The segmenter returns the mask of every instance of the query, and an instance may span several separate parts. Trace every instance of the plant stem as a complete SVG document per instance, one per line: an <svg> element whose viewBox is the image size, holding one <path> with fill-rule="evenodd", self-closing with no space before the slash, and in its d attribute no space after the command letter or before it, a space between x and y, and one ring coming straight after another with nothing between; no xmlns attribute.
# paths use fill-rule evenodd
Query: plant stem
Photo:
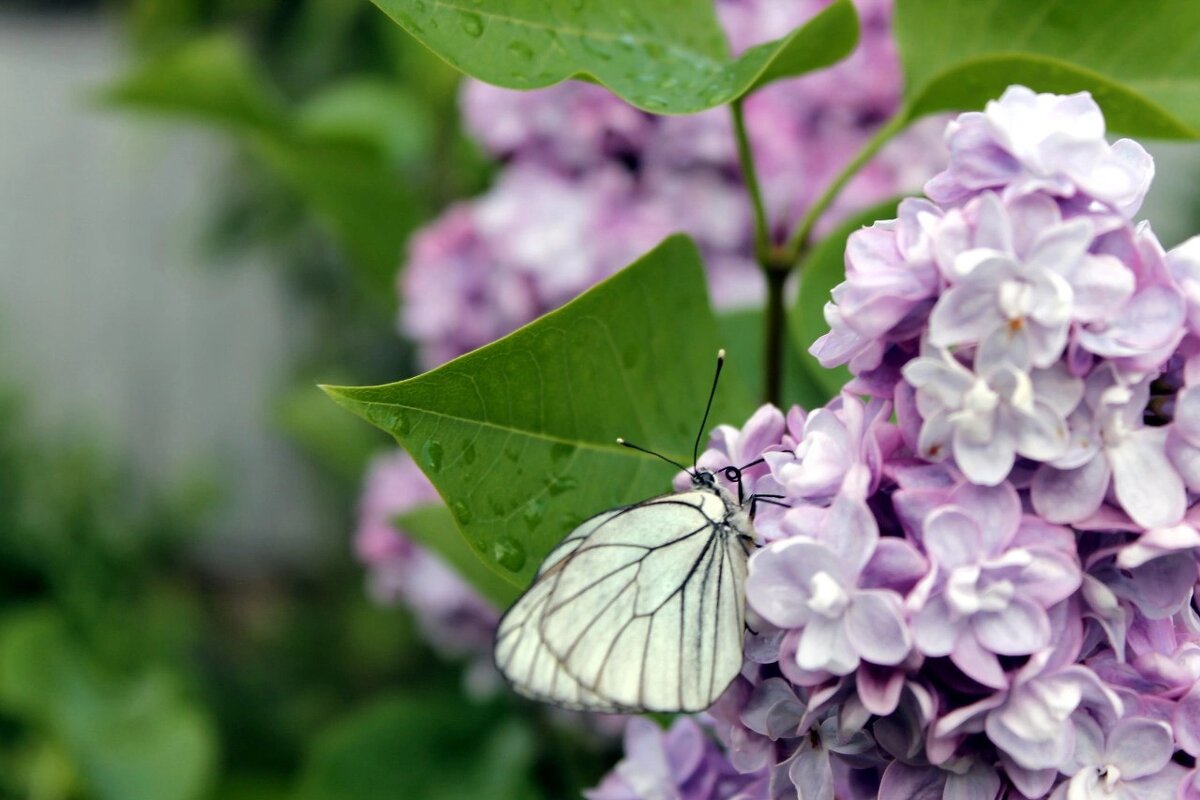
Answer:
<svg viewBox="0 0 1200 800"><path fill-rule="evenodd" d="M878 130L849 163L843 168L820 196L806 212L784 249L788 256L787 260L790 266L797 265L807 251L812 231L818 220L836 198L841 190L873 156L877 154L888 141L906 127L910 121L905 110L901 109Z"/></svg>
<svg viewBox="0 0 1200 800"><path fill-rule="evenodd" d="M745 185L750 196L754 218L755 256L759 264L765 268L770 257L771 244L768 220L743 114L743 101L740 99L733 102L730 106L738 152L739 161Z"/></svg>
<svg viewBox="0 0 1200 800"><path fill-rule="evenodd" d="M765 276L767 284L767 299L764 317L764 364L765 368L764 401L781 407L783 368L783 337L785 328L784 309L784 285L789 273L786 269L767 266L765 270Z"/></svg>
<svg viewBox="0 0 1200 800"><path fill-rule="evenodd" d="M740 166L753 209L755 229L755 258L764 274L768 289L767 303L764 315L764 401L779 405L781 401L784 320L783 285L789 270L786 253L772 244L768 219L744 120L742 100L730 104Z"/></svg>

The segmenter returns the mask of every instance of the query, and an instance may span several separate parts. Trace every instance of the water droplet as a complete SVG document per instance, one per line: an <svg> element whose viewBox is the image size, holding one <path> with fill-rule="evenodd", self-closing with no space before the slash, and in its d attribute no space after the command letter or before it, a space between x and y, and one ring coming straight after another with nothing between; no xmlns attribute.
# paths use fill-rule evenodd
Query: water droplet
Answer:
<svg viewBox="0 0 1200 800"><path fill-rule="evenodd" d="M403 436L408 434L411 430L411 423L408 417L400 414L396 414L393 420L392 432L397 436Z"/></svg>
<svg viewBox="0 0 1200 800"><path fill-rule="evenodd" d="M470 37L477 38L483 33L484 25L482 17L478 14L473 12L461 12L459 19L462 30Z"/></svg>
<svg viewBox="0 0 1200 800"><path fill-rule="evenodd" d="M521 450L514 446L505 449L504 453L507 460L515 464L520 460Z"/></svg>
<svg viewBox="0 0 1200 800"><path fill-rule="evenodd" d="M562 442L552 445L550 453L552 461L557 465L564 460L570 457L575 451L574 446Z"/></svg>
<svg viewBox="0 0 1200 800"><path fill-rule="evenodd" d="M544 506L540 500L534 498L527 503L523 513L523 517L528 527L531 529L538 527L544 516Z"/></svg>
<svg viewBox="0 0 1200 800"><path fill-rule="evenodd" d="M454 515L460 523L465 525L469 523L471 519L471 511L463 501L457 501L453 503L452 508Z"/></svg>
<svg viewBox="0 0 1200 800"><path fill-rule="evenodd" d="M655 96L649 96L644 98L643 103L648 109L660 109L664 108L668 105L667 101L663 98Z"/></svg>
<svg viewBox="0 0 1200 800"><path fill-rule="evenodd" d="M597 59L604 61L611 61L612 57L612 53L603 45L588 37L584 36L579 39L580 44L585 51Z"/></svg>
<svg viewBox="0 0 1200 800"><path fill-rule="evenodd" d="M669 76L659 84L659 88L666 89L670 89L678 85L678 79L674 76Z"/></svg>
<svg viewBox="0 0 1200 800"><path fill-rule="evenodd" d="M534 58L534 52L532 48L524 42L518 41L512 41L507 46L507 51L512 55L523 60L529 61Z"/></svg>
<svg viewBox="0 0 1200 800"><path fill-rule="evenodd" d="M509 537L502 537L493 543L491 550L493 559L501 566L513 573L519 572L526 563L526 554L524 548L516 541Z"/></svg>
<svg viewBox="0 0 1200 800"><path fill-rule="evenodd" d="M477 459L477 452L474 445L468 445L463 452L462 457L464 464L468 466L474 464Z"/></svg>
<svg viewBox="0 0 1200 800"><path fill-rule="evenodd" d="M552 480L548 485L548 490L551 496L558 496L577 487L578 481L575 477L566 475L561 475Z"/></svg>
<svg viewBox="0 0 1200 800"><path fill-rule="evenodd" d="M423 463L431 470L435 472L440 470L442 464L444 452L442 446L438 443L434 441L428 441L421 447L421 458Z"/></svg>

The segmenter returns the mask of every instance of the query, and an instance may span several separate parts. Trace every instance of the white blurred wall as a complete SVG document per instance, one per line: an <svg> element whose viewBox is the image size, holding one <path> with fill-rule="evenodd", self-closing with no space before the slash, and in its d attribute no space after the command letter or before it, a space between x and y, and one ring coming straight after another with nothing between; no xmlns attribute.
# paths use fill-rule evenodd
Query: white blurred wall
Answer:
<svg viewBox="0 0 1200 800"><path fill-rule="evenodd" d="M125 454L146 478L163 486L199 474L217 477L230 495L203 547L206 554L240 568L260 559L303 557L316 541L347 536L345 531L318 531L312 507L313 478L269 425L270 405L285 382L289 351L308 331L266 263L212 264L200 251L200 240L225 154L220 142L169 124L137 120L87 107L85 91L115 75L122 65L117 27L109 21L91 16L0 16L0 381L16 380L36 397L35 423L47 431L79 432Z"/></svg>

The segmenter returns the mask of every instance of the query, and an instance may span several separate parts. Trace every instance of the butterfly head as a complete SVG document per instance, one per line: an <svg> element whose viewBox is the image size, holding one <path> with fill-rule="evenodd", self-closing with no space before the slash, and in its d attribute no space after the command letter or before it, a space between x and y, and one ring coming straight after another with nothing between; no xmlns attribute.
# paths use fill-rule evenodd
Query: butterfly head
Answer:
<svg viewBox="0 0 1200 800"><path fill-rule="evenodd" d="M714 489L717 485L717 478L713 473L702 469L696 469L692 474L691 480L693 488L700 489Z"/></svg>

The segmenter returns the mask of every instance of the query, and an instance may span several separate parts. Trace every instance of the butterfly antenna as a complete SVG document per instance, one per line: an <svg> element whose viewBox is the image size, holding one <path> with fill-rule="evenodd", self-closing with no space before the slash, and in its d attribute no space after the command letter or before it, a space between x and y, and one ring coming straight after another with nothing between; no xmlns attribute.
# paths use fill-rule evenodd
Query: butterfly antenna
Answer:
<svg viewBox="0 0 1200 800"><path fill-rule="evenodd" d="M620 437L615 440L620 445L656 457L668 463L689 474L694 476L694 472L678 462L659 453L629 442Z"/></svg>
<svg viewBox="0 0 1200 800"><path fill-rule="evenodd" d="M700 443L705 433L707 422L715 396L725 358L725 351L723 348L718 351L716 368L712 385L701 424L696 437L693 450L693 463L694 469L697 465Z"/></svg>

